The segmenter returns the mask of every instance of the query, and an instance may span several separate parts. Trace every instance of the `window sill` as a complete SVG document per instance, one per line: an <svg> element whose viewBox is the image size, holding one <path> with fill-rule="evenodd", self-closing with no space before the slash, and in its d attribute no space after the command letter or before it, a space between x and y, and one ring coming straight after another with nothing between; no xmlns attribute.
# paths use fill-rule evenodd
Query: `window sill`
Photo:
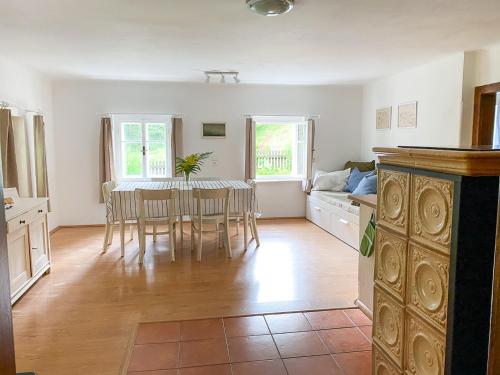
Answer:
<svg viewBox="0 0 500 375"><path fill-rule="evenodd" d="M291 177L289 178L284 178L280 179L276 178L264 179L255 179L255 182L259 184L260 183L274 183L289 182L287 183L294 182L301 182L304 180L301 178L295 178Z"/></svg>
<svg viewBox="0 0 500 375"><path fill-rule="evenodd" d="M132 178L129 177L125 178L117 178L117 181L122 182L157 182L166 181L170 179L172 179L172 177L161 177L141 178L143 177L136 178Z"/></svg>

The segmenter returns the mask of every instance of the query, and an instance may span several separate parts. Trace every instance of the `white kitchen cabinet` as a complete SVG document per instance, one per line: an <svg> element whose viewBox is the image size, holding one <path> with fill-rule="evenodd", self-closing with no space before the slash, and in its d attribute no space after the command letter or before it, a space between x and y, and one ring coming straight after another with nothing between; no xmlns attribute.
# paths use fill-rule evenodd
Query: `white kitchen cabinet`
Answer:
<svg viewBox="0 0 500 375"><path fill-rule="evenodd" d="M370 257L366 257L360 254L359 253L358 270L358 297L356 300L356 305L367 315L371 318L373 317L373 302L375 259L375 251ZM365 231L373 213L376 211L377 197L375 194L355 196L352 195L348 197L360 204L359 233L359 248L365 232Z"/></svg>
<svg viewBox="0 0 500 375"><path fill-rule="evenodd" d="M11 292L11 302L14 303L41 277L50 271L50 241L48 229L47 218L48 210L46 198L16 198L14 206L6 211L7 239L9 263L10 284Z"/></svg>

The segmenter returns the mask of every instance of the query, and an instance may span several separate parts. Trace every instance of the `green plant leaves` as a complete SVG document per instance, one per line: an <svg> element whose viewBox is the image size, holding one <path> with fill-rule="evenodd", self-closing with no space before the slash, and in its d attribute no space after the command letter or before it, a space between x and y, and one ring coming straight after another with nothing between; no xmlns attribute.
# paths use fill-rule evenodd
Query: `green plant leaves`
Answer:
<svg viewBox="0 0 500 375"><path fill-rule="evenodd" d="M204 153L196 153L188 155L184 158L176 157L176 173L181 174L195 174L200 171L203 164L204 160L208 158L213 152L206 152Z"/></svg>

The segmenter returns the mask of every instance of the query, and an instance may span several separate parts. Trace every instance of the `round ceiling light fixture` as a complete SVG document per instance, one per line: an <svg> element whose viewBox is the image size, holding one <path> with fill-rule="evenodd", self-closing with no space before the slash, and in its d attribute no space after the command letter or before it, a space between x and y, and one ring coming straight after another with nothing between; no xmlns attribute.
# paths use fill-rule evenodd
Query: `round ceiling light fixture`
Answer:
<svg viewBox="0 0 500 375"><path fill-rule="evenodd" d="M246 0L247 7L253 11L261 15L268 16L275 16L283 14L288 12L292 10L294 6L294 0Z"/></svg>

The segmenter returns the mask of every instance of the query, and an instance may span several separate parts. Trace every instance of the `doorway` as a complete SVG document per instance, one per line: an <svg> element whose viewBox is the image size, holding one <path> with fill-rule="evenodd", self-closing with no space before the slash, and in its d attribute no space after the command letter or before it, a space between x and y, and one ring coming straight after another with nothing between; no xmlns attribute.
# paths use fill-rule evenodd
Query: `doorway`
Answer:
<svg viewBox="0 0 500 375"><path fill-rule="evenodd" d="M472 143L473 146L484 146L491 145L500 146L500 82L498 83L475 87L473 124Z"/></svg>
<svg viewBox="0 0 500 375"><path fill-rule="evenodd" d="M13 375L16 373L15 368L14 346L12 320L10 286L6 233L5 211L3 207L0 207L0 374L4 375ZM2 175L0 166L0 198L3 202Z"/></svg>

